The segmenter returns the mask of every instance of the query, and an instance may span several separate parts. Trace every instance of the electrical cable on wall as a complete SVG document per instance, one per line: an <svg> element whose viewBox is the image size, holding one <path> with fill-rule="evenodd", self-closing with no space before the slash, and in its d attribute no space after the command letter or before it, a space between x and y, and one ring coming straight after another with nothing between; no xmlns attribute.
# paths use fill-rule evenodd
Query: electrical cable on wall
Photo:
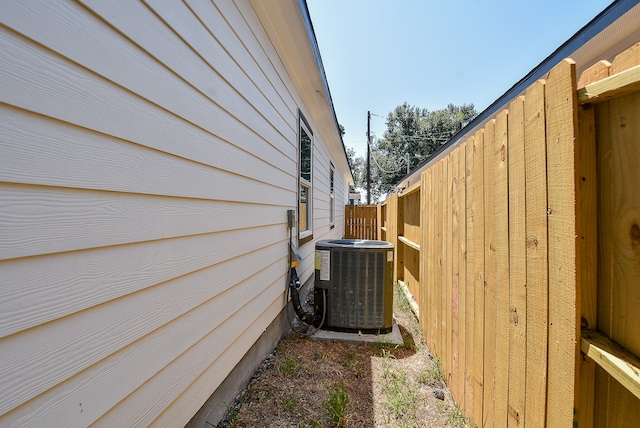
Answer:
<svg viewBox="0 0 640 428"><path fill-rule="evenodd" d="M292 237L292 231L295 224L295 215L294 210L288 210L287 215L288 220L287 224L289 231L289 250L288 254L287 289L287 306L286 311L288 322L292 330L299 335L310 336L314 334L321 328L324 323L326 314L326 293L323 289L322 295L323 299L321 306L318 302L314 302L312 314L306 311L303 304L300 300L300 291L302 287L296 269L299 265L299 259L294 247ZM301 331L296 328L288 310L289 299L298 319L309 327L305 332Z"/></svg>

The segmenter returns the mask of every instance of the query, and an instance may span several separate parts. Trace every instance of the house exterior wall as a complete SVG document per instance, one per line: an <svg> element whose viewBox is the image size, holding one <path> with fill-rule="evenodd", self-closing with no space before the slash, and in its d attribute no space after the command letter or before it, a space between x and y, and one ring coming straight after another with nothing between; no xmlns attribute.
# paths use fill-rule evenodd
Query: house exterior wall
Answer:
<svg viewBox="0 0 640 428"><path fill-rule="evenodd" d="M4 3L0 21L0 355L0 426L178 426L186 424L284 308L288 237L285 211L297 207L297 122L301 110L314 132L313 239L342 237L350 176L343 153L336 149L337 132L310 105L298 81L291 78L288 61L282 59L250 2L244 0L230 1L138 2L85 0ZM309 278L313 272L313 242L301 246L301 279ZM335 167L335 228L329 224L329 163ZM298 7L297 1L283 2Z"/></svg>

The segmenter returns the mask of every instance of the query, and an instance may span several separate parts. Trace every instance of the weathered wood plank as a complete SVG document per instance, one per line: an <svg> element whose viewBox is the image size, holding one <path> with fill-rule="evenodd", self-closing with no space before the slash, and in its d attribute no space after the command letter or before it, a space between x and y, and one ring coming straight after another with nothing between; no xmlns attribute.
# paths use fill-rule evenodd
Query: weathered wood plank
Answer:
<svg viewBox="0 0 640 428"><path fill-rule="evenodd" d="M446 185L443 189L445 193L444 202L444 209L445 221L443 221L443 252L442 256L444 269L443 294L443 315L442 330L443 334L442 339L442 351L443 355L442 360L443 373L447 376L451 371L452 304L452 261L451 257L452 227L452 200L453 196L452 169L452 154L449 154L443 161L445 172L444 176Z"/></svg>
<svg viewBox="0 0 640 428"><path fill-rule="evenodd" d="M387 225L387 238L386 240L394 245L394 282L398 281L398 274L397 276L398 268L398 197L396 192L386 199L387 213L388 222Z"/></svg>
<svg viewBox="0 0 640 428"><path fill-rule="evenodd" d="M510 307L509 326L509 373L508 394L509 398L508 425L516 427L524 425L525 413L526 379L526 326L527 312L526 297L526 213L525 200L526 188L524 118L524 97L518 97L510 103L508 127L509 139L507 148L509 185L508 189L509 209L509 303Z"/></svg>
<svg viewBox="0 0 640 428"><path fill-rule="evenodd" d="M640 204L637 197L638 163L640 159L640 150L637 143L638 124L633 120L640 112L640 93L633 93L596 106L598 201L598 306L597 321L599 330L635 355L640 355L640 340L637 333L637 328L640 318L637 309L640 299L640 285L637 280L640 275L640 266L638 262L640 243ZM595 410L597 423L603 419L610 426L629 426L627 421L636 420L640 417L640 407L637 400L620 383L605 375L604 381L596 383L596 406L603 401L607 404ZM602 411L606 414L598 416Z"/></svg>
<svg viewBox="0 0 640 428"><path fill-rule="evenodd" d="M377 222L377 205L347 205L345 208L345 239L366 239L373 240L378 239L377 232L378 227Z"/></svg>
<svg viewBox="0 0 640 428"><path fill-rule="evenodd" d="M476 183L476 165L474 158L476 150L474 137L467 139L466 162L466 240L466 254L467 258L466 281L466 289L465 342L466 349L465 356L465 408L468 415L475 418L474 409L474 395L476 391L474 383L476 358L483 359L483 354L476 354L474 337L476 325L475 300L475 279L476 273L475 258L476 226L475 217L477 208Z"/></svg>
<svg viewBox="0 0 640 428"><path fill-rule="evenodd" d="M602 331L613 340L623 346L636 355L640 355L640 339L637 328L640 323L640 312L636 309L640 303L640 265L638 261L640 253L640 202L637 197L637 184L640 179L640 171L637 166L640 161L640 149L637 143L637 136L640 132L640 124L634 119L640 112L640 93L635 93L609 102L598 107L597 118L599 161L598 179L602 182L598 204L600 209L598 215L602 220L599 245L610 264L602 264L602 270L598 284L610 293L612 312L609 317L611 324L610 331Z"/></svg>
<svg viewBox="0 0 640 428"><path fill-rule="evenodd" d="M451 243L450 247L451 271L451 363L449 383L449 387L457 403L461 395L459 391L460 381L460 355L459 348L460 300L459 296L460 288L460 260L459 247L460 187L462 186L460 174L460 166L459 159L461 149L457 148L452 152L451 171L452 192L451 199Z"/></svg>
<svg viewBox="0 0 640 428"><path fill-rule="evenodd" d="M612 75L606 78L587 85L578 91L578 101L580 104L595 103L599 103L627 94L640 90L640 65L634 67Z"/></svg>
<svg viewBox="0 0 640 428"><path fill-rule="evenodd" d="M496 351L494 363L496 365L494 401L494 426L507 426L509 388L509 327L510 323L509 318L510 313L509 302L509 208L508 141L509 137L508 132L509 111L503 110L496 116L495 131L494 156L495 170L495 247L496 269L495 290L496 296Z"/></svg>
<svg viewBox="0 0 640 428"><path fill-rule="evenodd" d="M424 315L426 299L425 295L428 293L428 275L427 268L428 262L426 258L427 250L426 246L420 249L419 271L421 280L420 288L421 288L419 298L415 300L418 307L416 315L418 319L418 323L423 336L426 337L426 332L424 329ZM420 210L421 234L421 242L427 243L428 241L425 236L428 220L428 206L425 194L426 194L426 173L424 170L420 175L420 190L421 206Z"/></svg>
<svg viewBox="0 0 640 428"><path fill-rule="evenodd" d="M458 175L459 183L458 204L459 208L458 223L458 239L459 271L458 294L459 298L458 307L459 320L458 325L458 365L459 369L456 375L458 379L458 395L457 402L463 411L467 410L466 401L466 354L467 350L466 341L467 330L466 313L466 300L468 284L467 279L467 242L466 238L467 208L467 170L466 159L467 143L465 142L458 148L459 156Z"/></svg>
<svg viewBox="0 0 640 428"><path fill-rule="evenodd" d="M636 44L627 49L615 56L614 60L612 61L612 65L611 74L616 74L629 69L636 66L640 65L640 43L636 43Z"/></svg>
<svg viewBox="0 0 640 428"><path fill-rule="evenodd" d="M421 210L422 232L422 241L426 243L421 249L421 266L422 288L420 296L421 328L425 337L425 341L432 351L433 330L431 326L433 321L433 300L435 273L433 266L433 258L434 250L433 239L434 217L433 200L434 196L433 189L433 170L431 167L421 175L421 189L424 188L421 192L421 200L424 196L425 203Z"/></svg>
<svg viewBox="0 0 640 428"><path fill-rule="evenodd" d="M595 109L588 106L581 106L578 111L578 119L579 129L578 142L576 146L578 175L577 185L578 191L578 205L577 228L579 235L577 251L578 268L577 272L581 313L581 329L597 327L597 265L598 261L597 248L597 199ZM580 358L580 391L578 411L578 426L583 427L594 427L595 365L592 359L586 358Z"/></svg>
<svg viewBox="0 0 640 428"><path fill-rule="evenodd" d="M399 236L398 239L399 241L415 250L420 251L421 247L420 245L412 241L403 236Z"/></svg>
<svg viewBox="0 0 640 428"><path fill-rule="evenodd" d="M485 219L484 214L484 129L476 132L474 139L474 152L473 156L474 166L474 261L475 272L474 277L474 330L474 338L473 349L478 358L474 358L474 373L473 378L474 396L474 420L483 421L484 371L484 307L485 303L484 268L484 223Z"/></svg>
<svg viewBox="0 0 640 428"><path fill-rule="evenodd" d="M582 89L587 85L595 82L610 76L610 71L611 65L608 61L602 60L593 65L583 72L581 74L578 80L577 87L578 89Z"/></svg>
<svg viewBox="0 0 640 428"><path fill-rule="evenodd" d="M484 245L485 259L485 297L486 301L485 308L485 362L484 366L485 380L483 401L484 405L482 422L488 426L494 426L494 398L496 374L496 370L504 370L504 367L496 367L497 361L496 334L497 330L496 321L496 267L496 236L497 228L495 223L496 219L496 182L496 168L497 164L495 142L495 120L491 119L485 126L484 137L485 146L484 157L484 184L485 206L485 241Z"/></svg>
<svg viewBox="0 0 640 428"><path fill-rule="evenodd" d="M443 256L442 252L444 213L444 195L446 187L443 178L443 162L441 161L434 166L434 217L435 219L432 244L434 245L434 259L433 259L435 275L434 288L434 315L432 327L433 328L434 344L432 351L442 359L442 316L443 310L442 305L443 283Z"/></svg>
<svg viewBox="0 0 640 428"><path fill-rule="evenodd" d="M412 311L419 320L420 317L420 308L418 302L414 297L407 286L403 281L398 281L398 285L402 291L410 306Z"/></svg>
<svg viewBox="0 0 640 428"><path fill-rule="evenodd" d="M526 282L527 286L527 312L526 316L527 334L526 353L527 357L526 374L526 386L527 390L525 408L530 410L525 413L525 426L545 426L546 420L547 371L548 309L548 280L547 195L547 179L546 170L547 166L545 128L545 82L540 80L527 89L525 96L524 115L525 131L526 209L525 219L527 246L526 254L527 260Z"/></svg>
<svg viewBox="0 0 640 428"><path fill-rule="evenodd" d="M399 197L399 202L402 206L403 231L402 235L410 240L418 244L421 244L420 214L420 194L419 190L420 182L413 186L419 191L413 191L408 194L402 193Z"/></svg>
<svg viewBox="0 0 640 428"><path fill-rule="evenodd" d="M581 350L597 364L605 370L635 396L640 399L640 359L602 333L592 330L584 330L582 334L581 345Z"/></svg>
<svg viewBox="0 0 640 428"><path fill-rule="evenodd" d="M547 406L547 423L568 426L573 424L576 403L577 361L579 357L578 341L579 311L577 297L576 268L576 191L575 180L576 174L575 143L577 135L577 111L575 62L569 60L564 60L550 71L546 85L548 223L549 243L549 367Z"/></svg>

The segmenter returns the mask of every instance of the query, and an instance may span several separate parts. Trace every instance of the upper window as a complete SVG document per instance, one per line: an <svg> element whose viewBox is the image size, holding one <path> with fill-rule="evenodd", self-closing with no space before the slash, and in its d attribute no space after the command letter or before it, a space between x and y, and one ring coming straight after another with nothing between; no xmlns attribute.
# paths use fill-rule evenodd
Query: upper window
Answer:
<svg viewBox="0 0 640 428"><path fill-rule="evenodd" d="M299 220L298 225L299 245L312 239L312 219L313 215L312 206L312 175L313 167L312 163L313 155L313 135L302 115L300 115L299 126L299 197L298 216Z"/></svg>
<svg viewBox="0 0 640 428"><path fill-rule="evenodd" d="M330 222L330 226L333 227L335 222L335 205L334 182L334 166L331 162L330 167Z"/></svg>

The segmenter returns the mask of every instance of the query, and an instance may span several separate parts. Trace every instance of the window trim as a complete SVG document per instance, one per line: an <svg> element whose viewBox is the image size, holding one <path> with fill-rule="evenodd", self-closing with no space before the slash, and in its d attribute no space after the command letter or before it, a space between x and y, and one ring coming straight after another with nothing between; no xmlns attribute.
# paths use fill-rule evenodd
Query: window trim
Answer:
<svg viewBox="0 0 640 428"><path fill-rule="evenodd" d="M309 124L302 113L299 110L298 137L298 167L297 165L298 175L297 206L298 216L298 246L305 244L313 239L313 182L314 176L313 172L314 148L314 142L313 133ZM302 134L303 130L311 140L310 155L310 180L303 179L301 170L302 162ZM307 190L307 200L306 217L307 229L300 231L300 205L301 189L303 185Z"/></svg>

